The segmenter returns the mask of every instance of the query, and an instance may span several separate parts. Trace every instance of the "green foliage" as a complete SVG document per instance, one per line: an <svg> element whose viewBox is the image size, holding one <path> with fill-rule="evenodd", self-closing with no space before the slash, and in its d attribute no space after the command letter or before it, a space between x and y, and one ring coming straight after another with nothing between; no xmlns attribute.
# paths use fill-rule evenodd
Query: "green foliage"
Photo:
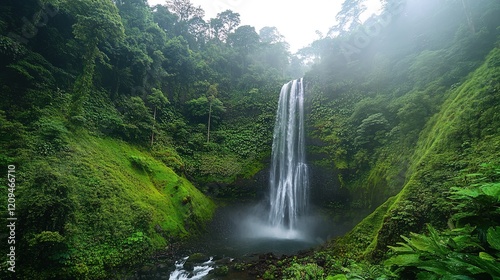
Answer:
<svg viewBox="0 0 500 280"><path fill-rule="evenodd" d="M0 164L16 163L20 170L19 197L20 246L19 265L25 278L75 279L121 277L114 274L123 267L132 267L156 249L165 247L168 240L195 234L211 214L214 206L177 171L205 190L210 185L231 185L241 178L249 178L265 167L264 161L270 153L277 93L288 75L302 71L288 68L290 59L296 67L303 65L299 58L317 62L307 76L308 128L311 160L335 179L328 180L348 191L350 204L343 209L372 208L403 188L403 192L389 200L348 235L329 248L337 257L324 257L325 263L317 260L295 261L286 271L287 277L365 278L382 277L387 274L366 263L343 263L341 258L382 258L387 247L412 231L420 232L427 222L442 230L452 213L457 226L467 223L473 225L483 251L475 251L482 267L496 259L498 229L487 224L498 217L495 206L473 206L472 199L491 204L497 194L495 180L481 180L487 172L454 180L460 170L485 162L494 162L500 142L498 124L498 49L484 61L485 55L497 44L499 4L495 0L467 1L468 8L459 1L422 1L420 9L408 10L410 16L397 16L384 11L390 23L369 39L369 43L346 60L344 43L364 32L359 21L364 1L346 1L339 16L338 37L326 36L292 58L277 29L265 28L258 34L252 26L239 26L239 14L228 10L205 22L204 12L187 1L172 1L150 9L145 1L84 0L80 1L3 1L0 5ZM445 198L452 185L460 202L454 209ZM17 41L10 34L29 34L26 19L31 20L37 32ZM279 279L281 266L265 276ZM475 214L485 212L485 217L474 219ZM385 1L386 8L398 1ZM468 184L472 179L477 188ZM346 29L356 30L346 35ZM414 13L419 10L425 18Z"/></svg>
<svg viewBox="0 0 500 280"><path fill-rule="evenodd" d="M343 274L337 274L339 275L329 276L325 279L327 280L347 280L348 278Z"/></svg>
<svg viewBox="0 0 500 280"><path fill-rule="evenodd" d="M168 99L166 98L161 90L154 88L153 87L152 92L147 98L147 101L156 107L162 107L170 103Z"/></svg>
<svg viewBox="0 0 500 280"><path fill-rule="evenodd" d="M93 93L84 104L84 109L85 127L89 130L102 135L115 136L122 136L123 138L124 117L113 104L111 100L104 91L94 91Z"/></svg>
<svg viewBox="0 0 500 280"><path fill-rule="evenodd" d="M19 60L7 66L9 68L17 74L21 76L24 81L46 87L54 85L55 79L53 73L55 69L44 57L36 53L30 53L30 55L26 56Z"/></svg>
<svg viewBox="0 0 500 280"><path fill-rule="evenodd" d="M387 266L395 265L402 267L415 267L419 278L433 276L453 278L459 277L467 279L490 276L494 279L500 276L498 265L500 258L499 244L500 240L498 221L500 215L498 211L500 186L498 166L485 164L481 166L486 172L465 175L469 178L474 178L471 185L467 188L452 188L450 198L455 205L454 209L457 211L453 216L459 226L452 231L439 232L428 224L429 236L412 233L410 238L403 236L405 243L399 243L399 247L389 246L396 255L384 262ZM401 273L408 273L406 270Z"/></svg>
<svg viewBox="0 0 500 280"><path fill-rule="evenodd" d="M200 96L199 98L188 101L187 103L189 110L192 115L197 117L200 116L204 116L208 115L208 106L209 102L207 97L205 96Z"/></svg>
<svg viewBox="0 0 500 280"><path fill-rule="evenodd" d="M454 208L455 213L452 218L456 221L458 226L468 224L481 228L487 227L500 218L500 214L499 210L500 204L500 168L492 164L482 164L478 172L466 175L465 178L470 185L464 188L458 187L451 188L450 200L451 199L457 202Z"/></svg>
<svg viewBox="0 0 500 280"><path fill-rule="evenodd" d="M37 135L39 136L39 140L35 144L35 150L41 155L50 156L48 155L53 155L57 152L62 150L66 148L67 143L67 139L69 132L62 120L56 118L44 117L34 124L37 131Z"/></svg>
<svg viewBox="0 0 500 280"><path fill-rule="evenodd" d="M147 139L152 128L153 120L150 110L146 107L144 101L139 97L131 97L123 101L123 120L124 122L120 132L121 132L125 139L130 140L136 142L143 142Z"/></svg>
<svg viewBox="0 0 500 280"><path fill-rule="evenodd" d="M492 62L498 60L498 50L494 49L483 64L460 86L449 91L439 113L430 118L416 143L411 156L406 151L397 149L398 145L390 140L392 150L379 149L385 156L377 159L394 163L386 166L395 166L401 158L407 161L408 167L401 182L403 189L388 205L384 205L375 211L377 217L383 217L380 224L373 228L371 218L362 222L351 232L354 234L365 229L366 239L373 241L362 256L378 260L386 258L387 246L392 245L399 241L401 234L406 236L411 232L422 233L427 223L438 229L446 228L449 217L455 212L447 197L452 186L467 190L468 183L474 176L459 177L461 170L476 170L481 162L496 162L499 153L490 147L499 141L492 133L497 130L493 113L481 121L480 128L475 129L478 118L474 112L480 107L486 113L498 109L498 102L491 100L494 90L489 81L497 79L498 72ZM396 152L401 153L405 157L387 156ZM488 229L478 225L478 229L484 234ZM345 244L355 252L357 247ZM464 213L477 210L464 208ZM345 241L351 240L351 234L348 234ZM392 169L388 168L377 177ZM479 216L477 222L483 221ZM470 128L474 128L475 132L471 132ZM398 178L385 177L394 180ZM486 207L486 214L490 211Z"/></svg>
<svg viewBox="0 0 500 280"><path fill-rule="evenodd" d="M44 231L39 234L35 235L29 242L29 246L34 246L43 243L60 243L64 242L64 237L61 236L58 232Z"/></svg>
<svg viewBox="0 0 500 280"><path fill-rule="evenodd" d="M412 62L411 66L409 68L409 77L414 83L418 87L422 87L429 83L433 81L438 77L442 76L446 72L448 64L446 60L446 56L444 54L444 50L436 51L426 50L416 56Z"/></svg>
<svg viewBox="0 0 500 280"><path fill-rule="evenodd" d="M158 145L157 144L152 152L153 156L164 163L164 164L172 169L177 172L182 172L185 168L185 164L182 159L177 152L173 147L163 147Z"/></svg>
<svg viewBox="0 0 500 280"><path fill-rule="evenodd" d="M388 122L382 113L377 113L369 116L361 121L361 123L357 129L357 135L355 139L355 144L360 146L364 146L368 145L370 146L374 145L373 142L375 143L382 144L385 137L386 130L388 126Z"/></svg>
<svg viewBox="0 0 500 280"><path fill-rule="evenodd" d="M76 22L72 27L75 38L83 43L83 70L75 82L73 92L71 114L75 116L81 115L82 111L83 103L88 96L93 85L96 59L105 64L106 55L99 49L99 45L104 42L112 44L123 39L124 35L124 28L116 7L110 0L99 0L97 1L80 1L75 4L70 4L64 3L63 7L75 14Z"/></svg>
<svg viewBox="0 0 500 280"><path fill-rule="evenodd" d="M324 273L322 268L315 264L310 263L303 265L297 263L293 263L292 265L284 270L282 279L293 280L305 279L308 280L320 280L324 279Z"/></svg>
<svg viewBox="0 0 500 280"><path fill-rule="evenodd" d="M308 150L313 166L332 174L328 179L349 189L350 201L362 201L362 205L375 207L392 195L396 195L410 178L414 170L407 170L415 160L413 155L419 137L426 138L422 133L426 124L442 107L444 101L457 92L456 88L475 79L466 76L484 63L484 57L496 46L497 38L491 37L499 24L484 24L483 17L490 19L488 9L498 11L498 5L491 1L466 3L472 11L470 23L481 25L484 30L477 28L473 32L465 21L454 16L465 11L461 1L448 1L442 5L432 1L425 1L418 6L423 10L415 9L413 1L386 1L382 18L390 19L386 26L375 18L362 24L357 20L363 9L363 0L345 4L338 16L339 25L330 30L330 35L316 41L299 53L316 62L304 78L312 84L308 90L310 113L308 120L308 133L310 138ZM486 99L490 99L489 104L499 104L496 100L482 88L481 83L487 84L491 93L495 88L490 82L498 79L495 74L482 72L476 76L483 82L474 83L473 88L467 90L470 94L466 97L472 106L453 106L449 116L460 115L470 120L482 118L481 125L465 120L455 126L455 133L444 141L456 142L458 146L467 141L454 141L451 137L482 137L477 133L489 131L482 124L498 119L491 114L484 118L479 108L495 108L496 105L486 105ZM398 10L403 7L413 16L401 17ZM434 125L447 128L448 119L442 119ZM484 94L473 101L469 98L475 93L484 90ZM367 194L365 190L374 187L372 194ZM463 108L469 108L467 114L461 114ZM418 34L418 39L407 34ZM375 34L370 34L369 30L375 30ZM466 132L474 126L474 131ZM456 161L450 157L450 162Z"/></svg>
<svg viewBox="0 0 500 280"><path fill-rule="evenodd" d="M214 274L217 276L226 276L228 274L229 270L228 266L219 266L214 269Z"/></svg>
<svg viewBox="0 0 500 280"><path fill-rule="evenodd" d="M498 251L500 251L500 227L496 226L497 227L490 227L487 232L487 241L490 246L494 249ZM497 253L497 257L499 257L498 255Z"/></svg>
<svg viewBox="0 0 500 280"><path fill-rule="evenodd" d="M216 119L221 116L219 115L226 110L222 102L217 98L213 95L209 95L207 96L203 95L196 99L191 100L186 103L191 116L196 117L207 117L211 109L212 114L212 118Z"/></svg>
<svg viewBox="0 0 500 280"><path fill-rule="evenodd" d="M388 271L381 265L377 265L361 262L350 261L345 265L340 265L336 264L333 270L336 272L341 272L342 274L331 275L326 278L326 280L333 279L375 279L379 280L392 279L394 275Z"/></svg>
<svg viewBox="0 0 500 280"><path fill-rule="evenodd" d="M185 179L179 176L147 152L142 152L126 143L110 139L102 139L83 134L77 135L64 135L68 149L54 152L54 158L37 155L28 161L21 161L23 182L17 190L20 196L18 200L20 226L23 230L18 237L21 243L28 244L20 247L19 263L28 268L21 274L27 276L38 272L40 278L106 278L125 268L129 268L146 259L155 250L163 248L167 245L167 238L181 238L186 237L202 229L204 222L211 217L214 205ZM57 136L60 130L54 129L55 125L46 125L47 137ZM46 267L57 268L46 271ZM183 202L188 197L189 203Z"/></svg>
<svg viewBox="0 0 500 280"><path fill-rule="evenodd" d="M221 157L221 155L202 154L200 160L199 173L200 171L201 175L218 177L224 180L233 181L236 175L240 174L242 168L238 158L233 156Z"/></svg>
<svg viewBox="0 0 500 280"><path fill-rule="evenodd" d="M410 238L404 237L405 243L398 243L400 247L390 247L396 254L384 263L389 266L394 265L402 267L414 267L418 269L412 272L403 270L399 272L404 275L408 273L416 273L419 279L423 279L423 277L439 277L473 279L487 275L495 278L500 276L500 271L497 265L500 260L497 255L496 258L483 251L484 249L480 244L479 239L472 234L474 229L469 227L456 229L452 231L441 233L437 232L431 225L428 228L430 235L412 234ZM494 229L489 231L491 241L499 236L493 235ZM496 253L498 255L498 249Z"/></svg>
<svg viewBox="0 0 500 280"><path fill-rule="evenodd" d="M97 43L107 40L111 41L122 38L124 34L123 24L122 23L116 7L111 1L105 0L100 0L96 1L81 1L80 3L73 5L68 5L68 9L75 9L75 12L78 13L76 17L77 21L73 27L73 32L76 38L84 42L84 44Z"/></svg>
<svg viewBox="0 0 500 280"><path fill-rule="evenodd" d="M0 135L0 144L2 148L0 151L0 164L3 166L7 166L11 163L14 162L14 158L27 156L26 152L30 151L27 148L28 142L26 128L21 122L8 120L6 116L5 111L0 110L0 129L2 132Z"/></svg>

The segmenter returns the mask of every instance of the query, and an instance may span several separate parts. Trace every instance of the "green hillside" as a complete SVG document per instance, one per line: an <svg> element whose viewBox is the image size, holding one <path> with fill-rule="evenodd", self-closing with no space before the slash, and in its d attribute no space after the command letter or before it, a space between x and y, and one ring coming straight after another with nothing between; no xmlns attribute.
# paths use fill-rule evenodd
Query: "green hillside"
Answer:
<svg viewBox="0 0 500 280"><path fill-rule="evenodd" d="M398 279L441 279L445 277L471 279L496 279L499 275L498 219L500 215L498 211L500 200L498 109L500 105L499 99L500 49L494 48L480 67L468 76L461 85L449 91L440 109L426 124L418 140L409 164L408 179L403 188L396 196L390 198L346 235L332 240L309 256L286 261L280 268L271 268L267 273L269 279L275 279L271 275L292 276L303 270L309 277L321 270L321 275L332 275L324 278L317 276L309 279ZM394 264L407 269L390 270Z"/></svg>
<svg viewBox="0 0 500 280"><path fill-rule="evenodd" d="M162 162L154 158L149 152L119 140L92 136L85 132L70 133L59 130L60 151L54 152L40 151L43 155L31 155L30 160L16 162L18 183L16 188L18 228L22 229L16 237L19 241L19 261L23 268L19 273L23 277L34 279L78 277L91 278L104 278L110 272L118 273L123 267L133 266L147 259L152 252L168 247L171 242L194 234L203 229L204 223L210 219L214 209L214 203L193 186L187 179L178 175ZM57 122L44 123L52 129L64 129Z"/></svg>
<svg viewBox="0 0 500 280"><path fill-rule="evenodd" d="M145 0L4 0L0 5L0 165L5 183L0 185L2 200L1 215L16 228L3 226L0 232L2 258L0 279L96 279L125 278L159 254L164 254L192 237L202 235L219 202L227 206L264 199L273 139L273 130L280 88L287 81L304 76L305 95L307 159L311 177L311 202L331 223L343 228L362 221L344 236L333 238L316 249L293 256L225 265L223 271L250 272L259 279L496 279L500 277L499 215L500 191L500 3L496 0L381 0L382 11L362 21L365 0L343 1L334 27L294 54L277 27L267 26L257 31L252 25L242 25L238 11L225 10L208 20L203 9L186 0L171 0L151 8Z"/></svg>

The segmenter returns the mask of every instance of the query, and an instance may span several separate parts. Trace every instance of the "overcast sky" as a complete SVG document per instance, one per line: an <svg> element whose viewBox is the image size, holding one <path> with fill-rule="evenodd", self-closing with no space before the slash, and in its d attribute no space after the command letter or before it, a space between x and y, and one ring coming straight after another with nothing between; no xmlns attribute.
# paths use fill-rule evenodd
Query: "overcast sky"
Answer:
<svg viewBox="0 0 500 280"><path fill-rule="evenodd" d="M305 1L283 0L190 0L196 6L200 6L206 12L206 19L215 18L217 14L228 9L240 14L241 25L249 25L254 26L257 32L263 27L268 26L275 26L290 45L290 51L295 52L299 49L308 45L318 37L315 30L319 30L322 34L326 34L329 28L336 24L335 17L339 10L343 0L309 0ZM380 0L368 0L371 10L377 10L380 4ZM160 4L164 4L166 0L147 0L151 5Z"/></svg>

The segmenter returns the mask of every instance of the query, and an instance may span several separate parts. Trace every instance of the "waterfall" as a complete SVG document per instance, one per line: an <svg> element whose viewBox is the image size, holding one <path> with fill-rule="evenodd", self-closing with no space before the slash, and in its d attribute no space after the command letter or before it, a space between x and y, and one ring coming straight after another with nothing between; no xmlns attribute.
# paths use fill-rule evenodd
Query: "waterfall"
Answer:
<svg viewBox="0 0 500 280"><path fill-rule="evenodd" d="M308 168L306 164L305 153L304 116L303 108L304 100L304 92L303 79L297 79L289 82L282 87L280 94L273 137L272 154L272 160L270 174L270 206L269 221L272 226L279 227L285 227L291 229L295 229L298 217L306 211L308 198Z"/></svg>

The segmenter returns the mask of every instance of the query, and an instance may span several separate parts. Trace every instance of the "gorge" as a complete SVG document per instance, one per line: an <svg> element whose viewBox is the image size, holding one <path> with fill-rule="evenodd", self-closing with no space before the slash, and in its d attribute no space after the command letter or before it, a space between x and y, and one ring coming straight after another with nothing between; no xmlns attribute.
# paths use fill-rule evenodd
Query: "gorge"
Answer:
<svg viewBox="0 0 500 280"><path fill-rule="evenodd" d="M4 182L0 187L2 217L15 218L15 274L7 268L10 230L0 226L1 279L113 279L168 278L173 270L189 278L197 271L209 279L451 279L500 279L499 256L500 109L500 1L494 0L380 0L380 14L363 19L364 3L373 0L345 1L327 33L317 32L317 39L293 54L277 27L256 28L243 23L237 11L223 11L210 19L188 0L170 0L152 7L142 0L5 0L0 3L0 161ZM6 205L15 199L15 211L9 212ZM302 16L290 17L300 23Z"/></svg>

